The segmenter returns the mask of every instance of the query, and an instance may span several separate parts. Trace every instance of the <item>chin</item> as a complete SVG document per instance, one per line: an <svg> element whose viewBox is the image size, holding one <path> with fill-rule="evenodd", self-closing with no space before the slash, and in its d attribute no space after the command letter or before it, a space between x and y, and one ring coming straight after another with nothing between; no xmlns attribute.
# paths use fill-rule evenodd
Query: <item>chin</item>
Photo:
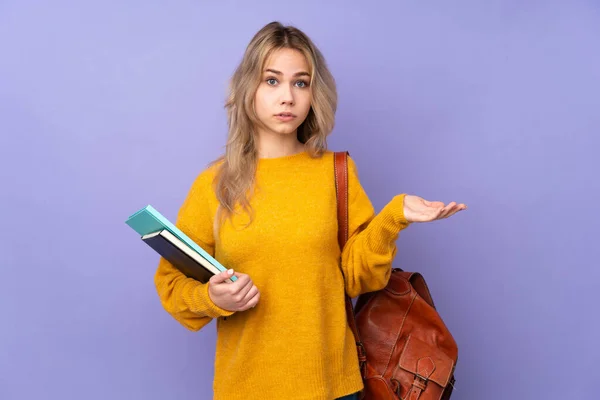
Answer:
<svg viewBox="0 0 600 400"><path fill-rule="evenodd" d="M272 127L270 130L275 133L279 135L292 135L296 133L297 131L297 127L292 127L281 126L277 127Z"/></svg>

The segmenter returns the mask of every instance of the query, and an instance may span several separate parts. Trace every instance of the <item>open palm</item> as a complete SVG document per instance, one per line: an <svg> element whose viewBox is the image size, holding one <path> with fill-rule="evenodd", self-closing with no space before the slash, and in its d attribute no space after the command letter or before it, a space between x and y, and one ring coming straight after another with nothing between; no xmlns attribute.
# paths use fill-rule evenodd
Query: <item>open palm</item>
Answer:
<svg viewBox="0 0 600 400"><path fill-rule="evenodd" d="M440 201L428 201L418 196L412 195L406 195L404 201L404 214L406 219L410 222L428 222L450 217L458 212L467 209L466 205L461 203L451 202L447 205Z"/></svg>

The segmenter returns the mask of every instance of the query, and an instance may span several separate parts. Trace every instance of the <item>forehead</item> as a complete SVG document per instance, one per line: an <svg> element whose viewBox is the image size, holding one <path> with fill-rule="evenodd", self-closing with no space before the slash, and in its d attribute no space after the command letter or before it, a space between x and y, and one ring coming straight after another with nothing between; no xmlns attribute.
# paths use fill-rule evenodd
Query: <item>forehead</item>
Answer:
<svg viewBox="0 0 600 400"><path fill-rule="evenodd" d="M275 50L269 55L265 61L265 65L264 69L274 69L280 71L285 74L293 74L300 71L309 71L309 64L303 53L294 49L284 48Z"/></svg>

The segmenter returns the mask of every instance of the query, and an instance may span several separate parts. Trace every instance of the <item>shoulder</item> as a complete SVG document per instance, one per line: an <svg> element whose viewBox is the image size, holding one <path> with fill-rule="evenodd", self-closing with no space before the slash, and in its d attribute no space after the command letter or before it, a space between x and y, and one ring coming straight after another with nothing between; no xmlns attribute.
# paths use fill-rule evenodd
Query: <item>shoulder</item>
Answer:
<svg viewBox="0 0 600 400"><path fill-rule="evenodd" d="M218 160L205 166L204 168L197 172L193 180L191 190L195 192L206 192L210 191L213 192L214 187L215 179L222 164L222 160Z"/></svg>

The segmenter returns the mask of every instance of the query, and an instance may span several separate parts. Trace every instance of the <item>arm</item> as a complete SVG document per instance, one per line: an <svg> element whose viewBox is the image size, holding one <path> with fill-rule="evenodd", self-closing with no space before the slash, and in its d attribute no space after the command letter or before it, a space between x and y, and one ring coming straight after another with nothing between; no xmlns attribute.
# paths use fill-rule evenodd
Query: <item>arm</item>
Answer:
<svg viewBox="0 0 600 400"><path fill-rule="evenodd" d="M208 285L187 277L168 261L161 256L155 276L154 281L162 305L169 314L186 328L196 332L206 325L214 318L221 316L228 316L234 313L217 306L211 299L208 293ZM175 225L211 255L214 256L214 240L212 231L213 223L208 204L207 198L208 192L211 188L211 182L206 173L199 175L193 183L191 188L179 211Z"/></svg>
<svg viewBox="0 0 600 400"><path fill-rule="evenodd" d="M389 280L393 260L397 250L395 243L401 230L405 229L409 224L403 213L405 194L397 195L376 215L373 207L359 180L355 162L348 156L348 195L349 199L348 212L349 216L348 233L349 238L342 252L342 267L345 278L346 291L350 297L355 297L360 294L383 289Z"/></svg>

